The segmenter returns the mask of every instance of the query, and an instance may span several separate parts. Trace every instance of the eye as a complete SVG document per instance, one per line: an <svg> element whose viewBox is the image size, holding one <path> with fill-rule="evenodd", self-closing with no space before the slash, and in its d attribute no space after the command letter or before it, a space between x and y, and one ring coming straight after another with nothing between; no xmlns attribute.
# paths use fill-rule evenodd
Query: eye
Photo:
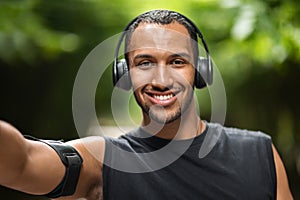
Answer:
<svg viewBox="0 0 300 200"><path fill-rule="evenodd" d="M154 63L148 60L145 60L140 62L137 64L137 68L138 67L142 69L146 69L151 67L155 64Z"/></svg>
<svg viewBox="0 0 300 200"><path fill-rule="evenodd" d="M176 59L172 60L170 64L173 66L177 67L181 67L185 65L186 63L186 61L182 59Z"/></svg>

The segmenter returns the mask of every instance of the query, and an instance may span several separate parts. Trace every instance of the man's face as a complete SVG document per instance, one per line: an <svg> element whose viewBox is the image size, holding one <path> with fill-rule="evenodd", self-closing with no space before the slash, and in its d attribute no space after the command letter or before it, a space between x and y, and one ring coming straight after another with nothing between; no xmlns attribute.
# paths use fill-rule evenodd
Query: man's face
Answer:
<svg viewBox="0 0 300 200"><path fill-rule="evenodd" d="M129 45L129 54L130 74L136 100L143 110L144 117L149 117L159 123L169 123L179 118L188 109L193 97L193 88L195 72L193 65L194 61L191 39L187 30L184 26L176 22L167 25L149 24L144 23L139 25L132 35Z"/></svg>

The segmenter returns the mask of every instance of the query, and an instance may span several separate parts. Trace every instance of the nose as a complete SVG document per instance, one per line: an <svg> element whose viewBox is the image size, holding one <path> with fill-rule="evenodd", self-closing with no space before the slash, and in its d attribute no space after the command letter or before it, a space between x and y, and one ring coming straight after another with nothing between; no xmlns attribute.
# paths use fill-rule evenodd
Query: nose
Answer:
<svg viewBox="0 0 300 200"><path fill-rule="evenodd" d="M172 77L172 73L168 66L164 64L159 64L157 67L152 80L152 86L158 88L162 90L166 90L172 88L174 81Z"/></svg>

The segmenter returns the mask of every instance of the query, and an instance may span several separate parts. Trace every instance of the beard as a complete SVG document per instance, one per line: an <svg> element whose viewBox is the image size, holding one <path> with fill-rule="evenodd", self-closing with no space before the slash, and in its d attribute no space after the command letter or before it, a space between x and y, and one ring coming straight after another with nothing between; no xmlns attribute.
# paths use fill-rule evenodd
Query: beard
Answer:
<svg viewBox="0 0 300 200"><path fill-rule="evenodd" d="M179 106L175 111L171 112L167 111L168 108L165 108L161 106L155 105L154 105L150 107L147 105L146 105L143 107L143 111L149 116L151 120L153 120L158 123L163 124L167 124L172 122L176 120L181 117L181 113L182 111Z"/></svg>

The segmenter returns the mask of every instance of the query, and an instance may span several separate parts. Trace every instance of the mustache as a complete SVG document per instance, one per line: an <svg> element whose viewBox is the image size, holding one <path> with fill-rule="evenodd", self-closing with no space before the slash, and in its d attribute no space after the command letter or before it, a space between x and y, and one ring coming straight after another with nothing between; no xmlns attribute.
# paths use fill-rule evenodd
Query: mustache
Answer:
<svg viewBox="0 0 300 200"><path fill-rule="evenodd" d="M178 91L182 90L182 87L178 86L171 86L173 87L167 86L157 86L151 85L147 85L143 87L142 91L145 92L171 92L173 93L174 91Z"/></svg>

